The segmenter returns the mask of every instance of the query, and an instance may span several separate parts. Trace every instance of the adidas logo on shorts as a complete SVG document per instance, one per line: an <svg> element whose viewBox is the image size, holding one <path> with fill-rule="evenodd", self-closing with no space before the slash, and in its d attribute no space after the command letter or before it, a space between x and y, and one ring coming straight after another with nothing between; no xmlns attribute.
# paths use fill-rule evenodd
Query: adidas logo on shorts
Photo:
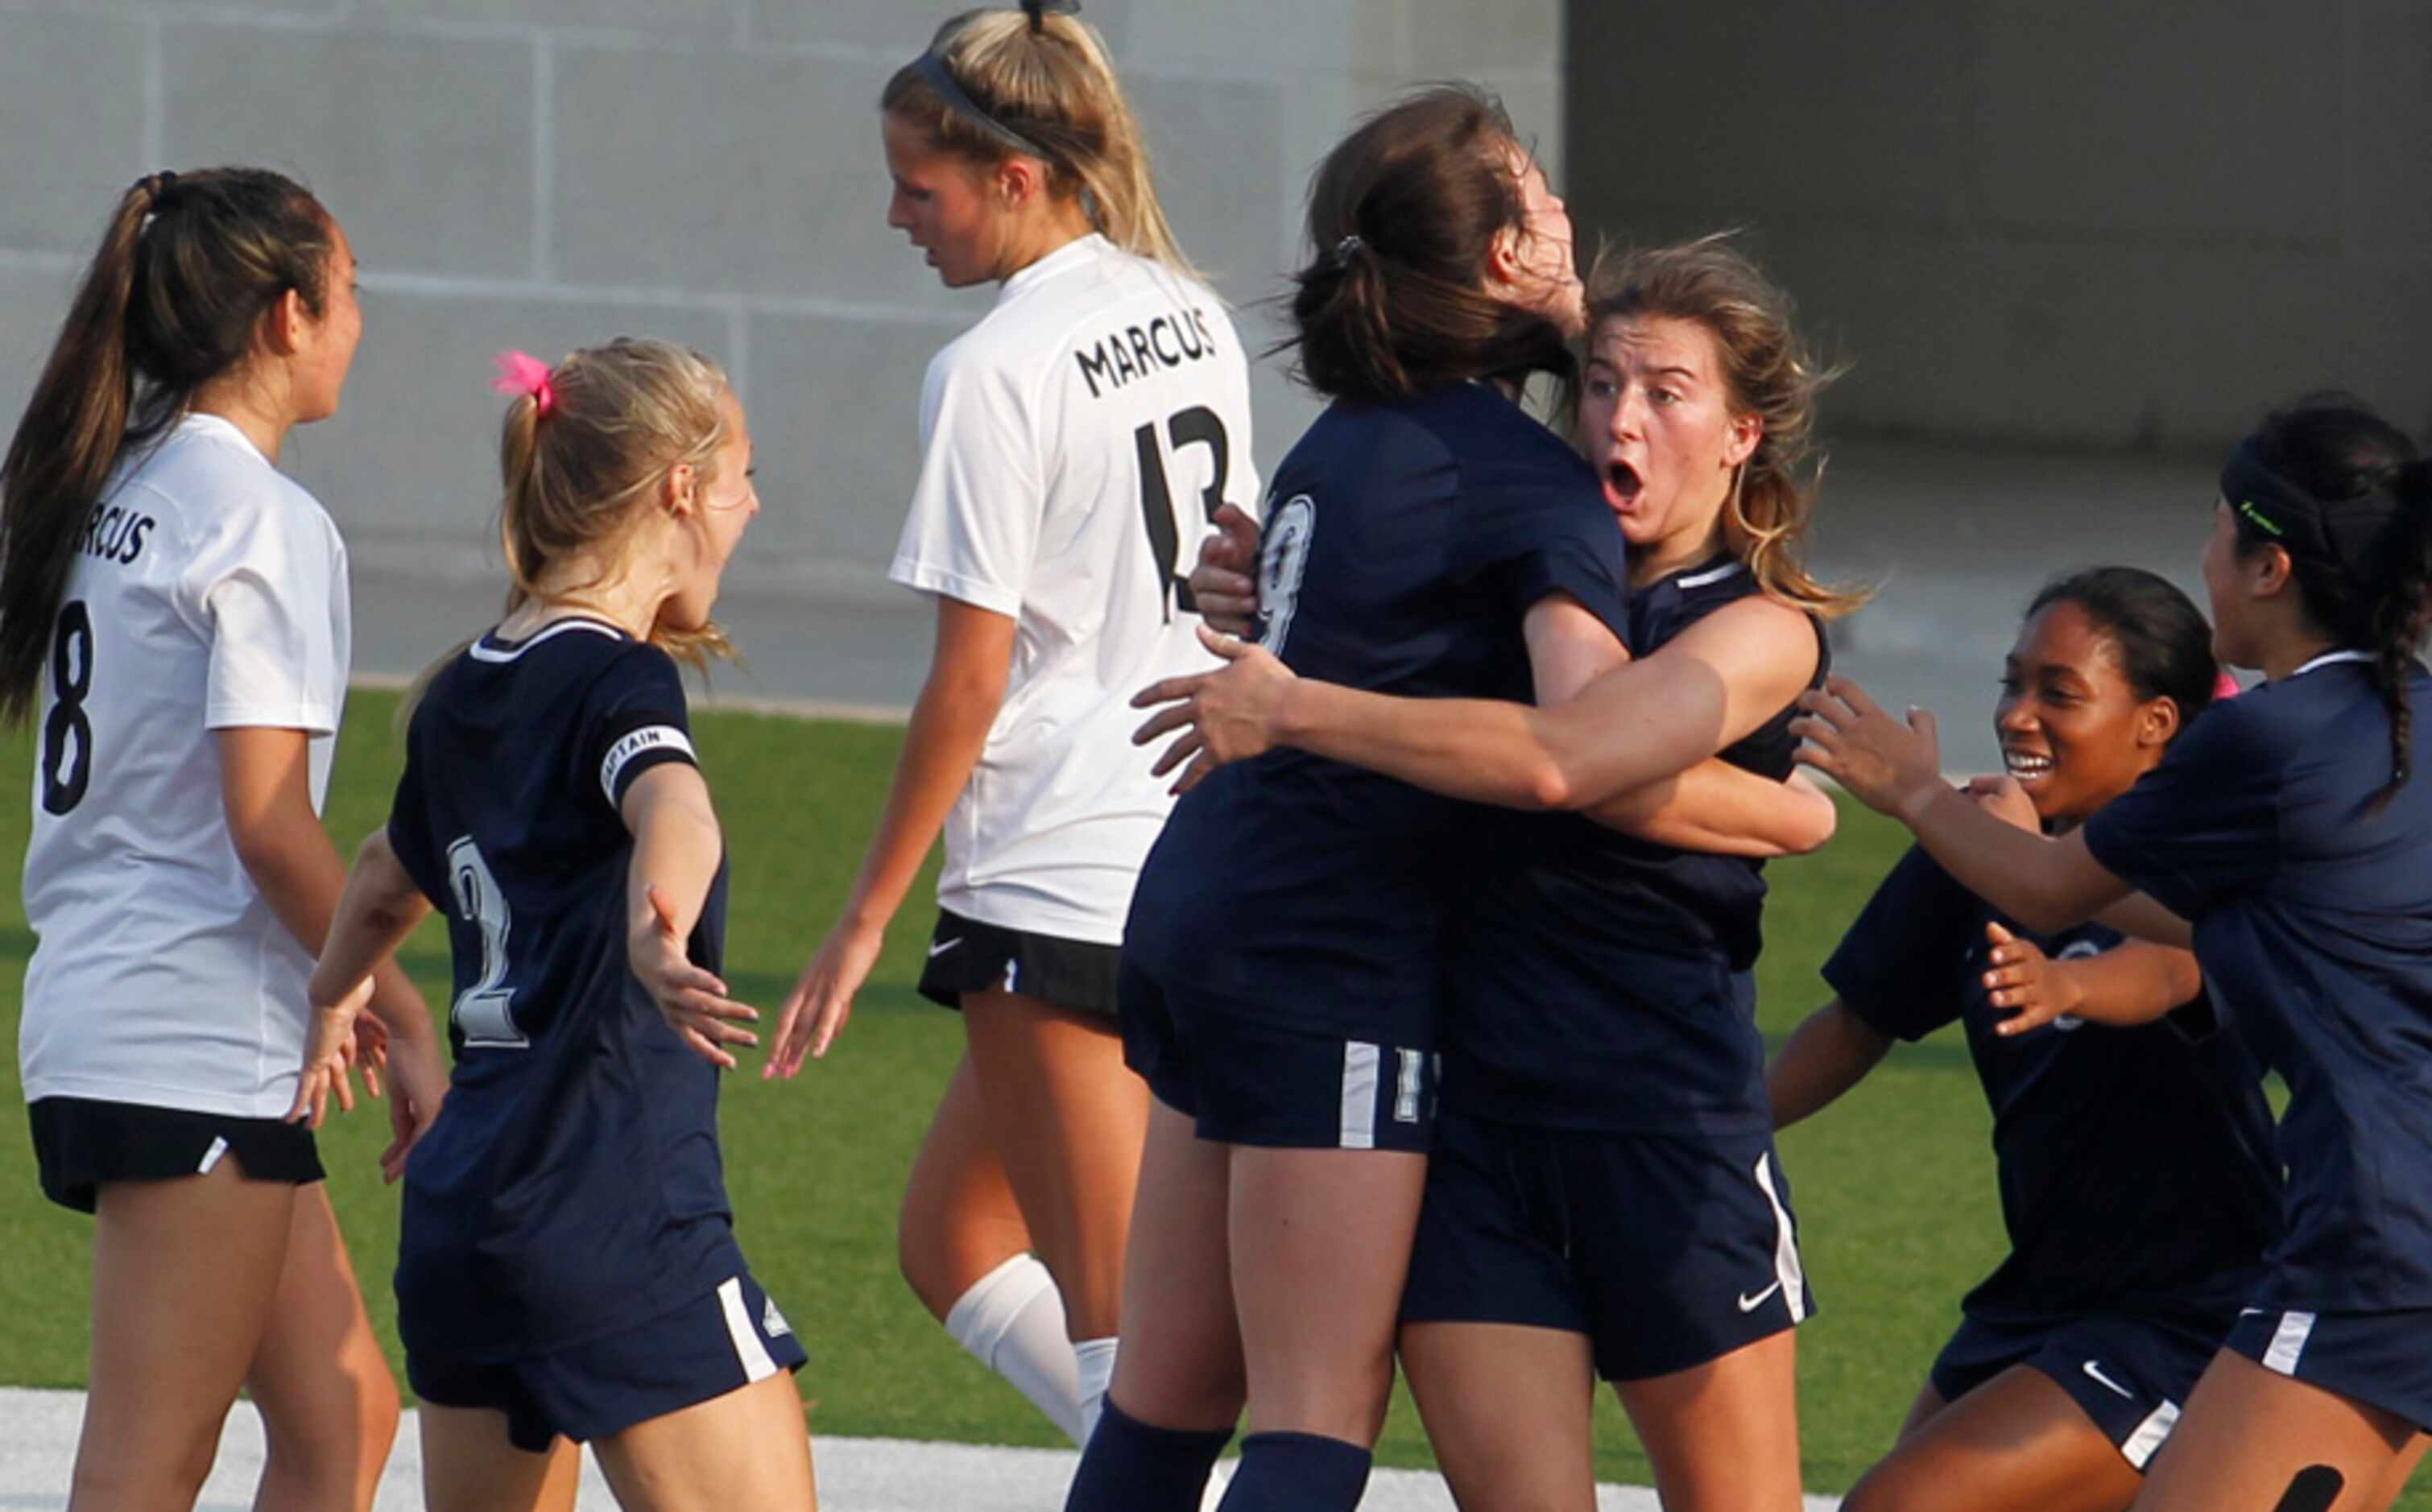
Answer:
<svg viewBox="0 0 2432 1512"><path fill-rule="evenodd" d="M789 1335L792 1331L789 1324L771 1298L764 1297L764 1306L761 1320L762 1332L771 1338Z"/></svg>

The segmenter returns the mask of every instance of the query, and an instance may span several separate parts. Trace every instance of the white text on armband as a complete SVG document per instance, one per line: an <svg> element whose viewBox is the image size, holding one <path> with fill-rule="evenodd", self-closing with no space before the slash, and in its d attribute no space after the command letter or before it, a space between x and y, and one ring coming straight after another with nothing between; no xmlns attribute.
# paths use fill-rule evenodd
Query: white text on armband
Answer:
<svg viewBox="0 0 2432 1512"><path fill-rule="evenodd" d="M643 753L661 748L673 748L697 764L697 756L686 733L676 727L661 725L641 728L629 732L614 744L603 760L600 770L603 792L612 807L617 803L617 780L625 767Z"/></svg>

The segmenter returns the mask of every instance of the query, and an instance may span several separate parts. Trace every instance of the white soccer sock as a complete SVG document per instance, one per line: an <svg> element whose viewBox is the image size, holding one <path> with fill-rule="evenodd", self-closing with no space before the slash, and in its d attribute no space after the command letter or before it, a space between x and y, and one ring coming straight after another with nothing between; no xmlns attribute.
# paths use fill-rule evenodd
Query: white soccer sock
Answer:
<svg viewBox="0 0 2432 1512"><path fill-rule="evenodd" d="M1067 1338L1063 1304L1049 1270L1034 1256L1026 1252L1015 1255L970 1287L950 1310L944 1325L951 1336L988 1368L1002 1376L1076 1442L1086 1442L1074 1348Z"/></svg>
<svg viewBox="0 0 2432 1512"><path fill-rule="evenodd" d="M1082 1430L1079 1441L1086 1447L1102 1413L1113 1372L1118 1342L1116 1337L1108 1336L1071 1344L1077 1369L1077 1394Z"/></svg>

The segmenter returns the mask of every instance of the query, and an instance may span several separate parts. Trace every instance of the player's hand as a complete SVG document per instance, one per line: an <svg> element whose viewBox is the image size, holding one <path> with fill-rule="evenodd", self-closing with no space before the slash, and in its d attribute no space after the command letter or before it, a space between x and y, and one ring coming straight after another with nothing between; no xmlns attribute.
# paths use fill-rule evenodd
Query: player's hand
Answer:
<svg viewBox="0 0 2432 1512"><path fill-rule="evenodd" d="M2033 941L2019 938L1999 922L1987 922L1986 932L1991 948L1983 982L1993 1008L2014 1012L1995 1026L1996 1034L2010 1036L2024 1033L2076 1011L2083 999L2072 977L2058 967Z"/></svg>
<svg viewBox="0 0 2432 1512"><path fill-rule="evenodd" d="M1963 790L1980 808L2009 824L2031 832L2040 832L2041 820L2032 799L2016 779L2003 774L1971 777Z"/></svg>
<svg viewBox="0 0 2432 1512"><path fill-rule="evenodd" d="M651 916L629 936L630 966L666 1020L690 1049L723 1070L735 1068L735 1059L724 1047L730 1045L757 1046L758 1035L741 1025L758 1020L759 1011L727 997L729 989L719 978L693 964L676 929L673 905L654 883L645 889Z"/></svg>
<svg viewBox="0 0 2432 1512"><path fill-rule="evenodd" d="M357 1016L354 1026L354 1063L368 1096L379 1099L383 1096L382 1075L388 1064L392 1037L385 1022L377 1013L362 1013Z"/></svg>
<svg viewBox="0 0 2432 1512"><path fill-rule="evenodd" d="M1225 504L1211 520L1216 529L1203 540L1198 560L1187 581L1198 612L1210 628L1223 632L1246 635L1257 618L1258 603L1255 575L1259 548L1259 525L1237 505Z"/></svg>
<svg viewBox="0 0 2432 1512"><path fill-rule="evenodd" d="M1911 707L1905 725L1887 714L1852 680L1835 674L1821 690L1810 690L1798 700L1804 714L1790 724L1791 732L1806 742L1797 759L1831 777L1870 808L1906 822L1942 790L1935 720L1930 712Z"/></svg>
<svg viewBox="0 0 2432 1512"><path fill-rule="evenodd" d="M388 1105L393 1139L379 1158L384 1183L393 1184L402 1176L408 1153L434 1122L448 1089L448 1071L438 1050L437 1035L425 1034L416 1039L395 1046Z"/></svg>
<svg viewBox="0 0 2432 1512"><path fill-rule="evenodd" d="M350 1074L358 1054L357 1022L373 991L373 979L368 975L333 1002L312 1004L296 1097L284 1117L290 1122L305 1122L310 1129L320 1129L329 1099L334 1096L342 1112L350 1112L355 1102Z"/></svg>
<svg viewBox="0 0 2432 1512"><path fill-rule="evenodd" d="M770 1056L763 1068L763 1080L782 1076L790 1079L799 1073L805 1056L822 1058L850 1016L854 999L875 965L884 942L884 928L840 919L800 976L784 1007Z"/></svg>
<svg viewBox="0 0 2432 1512"><path fill-rule="evenodd" d="M1231 664L1216 672L1163 680L1138 693L1130 702L1138 709L1168 704L1135 731L1132 743L1144 746L1172 731L1182 731L1157 758L1151 774L1161 777L1189 762L1171 790L1177 795L1188 791L1219 766L1261 754L1275 744L1275 733L1283 703L1297 676L1268 651L1233 634L1221 634L1204 627L1198 632L1204 646Z"/></svg>

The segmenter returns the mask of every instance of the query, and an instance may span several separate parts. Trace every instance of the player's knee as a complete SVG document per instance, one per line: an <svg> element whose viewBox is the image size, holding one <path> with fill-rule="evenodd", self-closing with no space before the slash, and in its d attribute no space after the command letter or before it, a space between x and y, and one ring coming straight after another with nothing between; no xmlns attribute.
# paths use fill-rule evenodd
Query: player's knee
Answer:
<svg viewBox="0 0 2432 1512"><path fill-rule="evenodd" d="M1896 1453L1872 1467L1842 1500L1843 1512L1939 1512L1942 1508L1956 1505L1946 1493L1952 1487L1948 1475L1939 1475L1914 1457ZM1959 1486L1970 1484L1963 1479Z"/></svg>

